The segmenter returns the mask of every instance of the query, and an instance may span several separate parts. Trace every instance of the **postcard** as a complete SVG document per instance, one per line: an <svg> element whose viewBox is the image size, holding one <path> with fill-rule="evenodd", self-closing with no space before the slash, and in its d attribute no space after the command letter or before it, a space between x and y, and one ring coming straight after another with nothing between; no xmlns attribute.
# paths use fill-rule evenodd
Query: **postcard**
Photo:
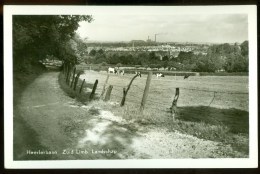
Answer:
<svg viewBox="0 0 260 174"><path fill-rule="evenodd" d="M212 6L23 6L5 5L4 10L4 124L5 169L58 168L254 168L258 166L257 113L257 32L256 5Z"/></svg>

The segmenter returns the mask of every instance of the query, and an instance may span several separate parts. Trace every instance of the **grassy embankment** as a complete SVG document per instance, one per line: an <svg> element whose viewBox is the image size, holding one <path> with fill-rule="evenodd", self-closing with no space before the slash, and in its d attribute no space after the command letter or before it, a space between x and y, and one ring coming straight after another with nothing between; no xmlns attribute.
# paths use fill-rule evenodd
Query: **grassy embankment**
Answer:
<svg viewBox="0 0 260 174"><path fill-rule="evenodd" d="M59 84L62 90L70 97L75 99L80 102L85 103L89 102L89 97L92 89L94 85L90 83L85 82L83 85L81 93L79 93L81 86L83 81L79 78L78 81L75 91L73 88L74 84L71 86L72 77L70 80L70 83L68 84L66 83L66 79L64 74L61 71L58 78L58 80ZM77 70L75 74L76 74L81 70ZM97 98L95 95L93 99Z"/></svg>
<svg viewBox="0 0 260 174"><path fill-rule="evenodd" d="M221 109L204 106L198 107L183 107L179 109L180 111L179 118L173 121L173 128L178 130L181 132L189 134L203 139L215 141L230 145L234 150L242 153L243 155L240 157L244 157L248 156L249 150L249 142L248 137L249 139L248 132L249 134L248 112L240 110L234 109Z"/></svg>
<svg viewBox="0 0 260 174"><path fill-rule="evenodd" d="M114 113L115 115L120 116L132 123L133 121L142 127L145 126L154 126L159 127L166 128L170 131L178 131L182 133L194 136L202 139L214 141L224 143L222 144L230 145L233 149L241 154L240 157L248 157L249 149L249 126L248 113L249 112L235 109L221 109L210 107L205 106L193 107L179 107L179 114L177 118L173 119L171 116L170 109L167 113L147 108L142 114L139 110L139 107L136 107L136 105L129 104L124 107L117 107L113 105L112 106L102 103L98 103L101 107ZM237 154L225 154L228 156L237 156Z"/></svg>

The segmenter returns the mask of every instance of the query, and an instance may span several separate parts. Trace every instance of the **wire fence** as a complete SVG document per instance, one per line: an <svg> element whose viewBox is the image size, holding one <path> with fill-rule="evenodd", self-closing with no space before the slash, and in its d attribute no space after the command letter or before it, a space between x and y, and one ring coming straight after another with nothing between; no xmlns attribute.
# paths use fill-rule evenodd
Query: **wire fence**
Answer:
<svg viewBox="0 0 260 174"><path fill-rule="evenodd" d="M149 91L148 97L146 103L145 109L150 109L155 110L166 111L170 108L175 94L176 88L179 88L180 92L180 97L178 101L178 106L199 106L197 105L205 106L237 108L237 109L248 110L249 96L249 92L229 91L222 91L206 89L199 88L178 86L170 87L157 86L156 84L152 84ZM138 84L133 83L131 86L126 98L126 104L134 105L140 107L145 86L145 80L143 80L141 84L139 79ZM105 92L110 84L113 87L110 100L120 102L123 97L123 88L127 88L127 85L124 85L116 83L112 80L109 79L105 85L105 80L98 84L98 89L97 87L96 93L101 94L103 90L103 86L106 85ZM121 75L117 82L123 81L126 82L131 80L131 77L124 78Z"/></svg>

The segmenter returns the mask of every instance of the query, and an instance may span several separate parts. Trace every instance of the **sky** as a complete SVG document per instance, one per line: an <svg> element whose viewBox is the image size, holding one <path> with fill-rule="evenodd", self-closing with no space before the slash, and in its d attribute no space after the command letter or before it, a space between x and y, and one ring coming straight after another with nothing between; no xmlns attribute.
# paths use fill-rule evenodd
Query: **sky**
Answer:
<svg viewBox="0 0 260 174"><path fill-rule="evenodd" d="M114 14L110 15L93 15L94 21L90 23L85 22L81 22L77 32L82 38L86 38L90 41L120 41L143 40L147 40L149 36L153 41L157 33L157 42L199 42L222 43L232 43L236 42L240 43L248 39L248 19L246 14L215 14L203 15L199 14L191 15L185 15L181 14L177 15L117 15Z"/></svg>

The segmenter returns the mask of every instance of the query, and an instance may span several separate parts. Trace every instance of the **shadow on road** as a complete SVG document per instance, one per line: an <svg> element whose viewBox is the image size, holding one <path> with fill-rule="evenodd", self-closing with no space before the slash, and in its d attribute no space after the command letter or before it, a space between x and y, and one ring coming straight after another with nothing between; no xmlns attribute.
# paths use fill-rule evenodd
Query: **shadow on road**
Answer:
<svg viewBox="0 0 260 174"><path fill-rule="evenodd" d="M40 144L38 137L39 136L36 132L36 131L31 128L24 120L21 116L17 116L17 114L15 118L14 116L14 132L13 151L14 149L13 155L13 159L16 160L40 160L55 159L55 156L45 155L28 155L27 153L28 149L30 151L36 151L41 150L43 149L48 150L48 149Z"/></svg>
<svg viewBox="0 0 260 174"><path fill-rule="evenodd" d="M129 129L128 125L116 121L112 119L105 119L100 117L100 113L98 109L93 109L93 108L88 111L94 117L88 120L86 128L85 133L79 141L78 148L82 150L87 150L89 154L83 155L79 158L88 159L115 159L126 158L129 156L133 155L133 149L131 149L131 145L134 138L139 136L134 129ZM110 118L115 118L112 114Z"/></svg>

